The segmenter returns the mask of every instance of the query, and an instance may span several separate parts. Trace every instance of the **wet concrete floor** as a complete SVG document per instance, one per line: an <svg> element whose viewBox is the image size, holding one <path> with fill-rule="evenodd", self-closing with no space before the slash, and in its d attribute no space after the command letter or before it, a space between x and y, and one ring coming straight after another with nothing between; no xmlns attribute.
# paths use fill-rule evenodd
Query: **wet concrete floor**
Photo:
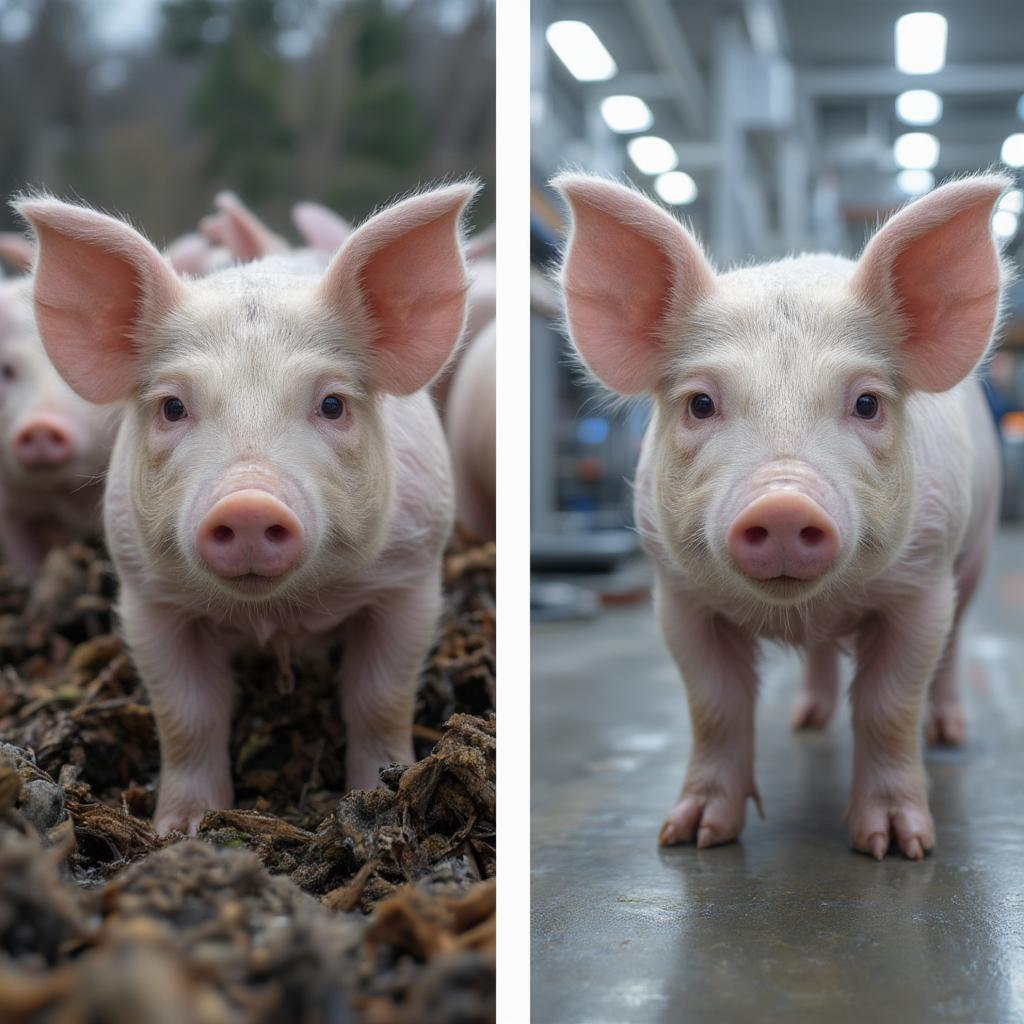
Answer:
<svg viewBox="0 0 1024 1024"><path fill-rule="evenodd" d="M760 821L751 806L741 843L697 852L692 846L659 850L656 833L681 784L690 738L682 685L658 634L649 605L610 610L591 622L534 626L532 655L533 947L532 999L534 1024L607 1024L659 1022L965 1021L980 1024L1024 1021L1024 531L1002 532L982 590L967 620L961 672L969 724L969 742L961 751L931 751L926 759L938 839L935 852L919 864L890 855L881 864L849 850L842 816L850 779L851 738L846 707L823 734L793 734L787 725L800 674L796 655L776 650L767 660L758 718L757 778L767 818Z"/></svg>

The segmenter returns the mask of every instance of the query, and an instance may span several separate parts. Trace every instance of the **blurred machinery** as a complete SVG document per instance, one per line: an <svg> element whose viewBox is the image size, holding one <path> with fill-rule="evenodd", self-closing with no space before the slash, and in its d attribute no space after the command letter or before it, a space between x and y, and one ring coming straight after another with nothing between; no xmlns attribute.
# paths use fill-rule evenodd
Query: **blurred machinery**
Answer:
<svg viewBox="0 0 1024 1024"><path fill-rule="evenodd" d="M718 266L817 249L855 255L876 223L903 202L952 176L1000 164L1021 179L1024 166L1024 5L1000 0L945 0L939 12L869 0L533 0L533 259L542 267L562 235L562 209L544 183L566 165L629 178L690 221ZM580 376L555 320L535 311L532 335L533 552L535 569L606 569L638 549L631 525L629 482L647 413L642 407L610 405ZM988 371L994 414L1002 421L1007 463L1006 516L1024 518L1024 356L1024 287L1014 285L999 353ZM1005 196L992 227L1011 261L1020 253L1024 191Z"/></svg>

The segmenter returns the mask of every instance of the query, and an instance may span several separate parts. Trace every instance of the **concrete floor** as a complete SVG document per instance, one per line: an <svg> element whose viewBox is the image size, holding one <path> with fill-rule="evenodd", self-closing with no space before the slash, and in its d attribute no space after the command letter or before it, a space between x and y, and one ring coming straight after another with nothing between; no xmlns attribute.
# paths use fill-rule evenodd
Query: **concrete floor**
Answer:
<svg viewBox="0 0 1024 1024"><path fill-rule="evenodd" d="M758 716L757 778L767 817L760 821L751 806L741 843L699 852L690 846L659 850L657 831L681 784L690 739L682 685L658 635L649 606L615 609L588 623L535 626L532 636L533 1021L539 1024L636 1024L644 1022L962 1021L980 1024L1024 1021L1024 532L1003 532L966 628L962 674L971 734L964 750L929 752L928 769L937 834L936 851L920 864L889 856L881 864L848 849L842 814L849 786L851 743L847 710L822 734L793 734L787 724L799 674L796 656L780 651L769 659Z"/></svg>

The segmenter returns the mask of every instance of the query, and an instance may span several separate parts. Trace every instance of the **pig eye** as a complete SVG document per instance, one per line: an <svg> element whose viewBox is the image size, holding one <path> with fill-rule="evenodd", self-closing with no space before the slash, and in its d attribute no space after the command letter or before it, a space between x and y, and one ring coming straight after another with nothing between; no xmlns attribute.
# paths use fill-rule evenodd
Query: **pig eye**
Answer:
<svg viewBox="0 0 1024 1024"><path fill-rule="evenodd" d="M710 396L705 393L700 393L691 397L689 404L689 412L697 419L706 419L714 415L716 411L715 403Z"/></svg>
<svg viewBox="0 0 1024 1024"><path fill-rule="evenodd" d="M14 368L10 363L4 363L0 365L0 377L6 381L13 381L17 375Z"/></svg>
<svg viewBox="0 0 1024 1024"><path fill-rule="evenodd" d="M325 397L322 401L320 407L320 413L325 419L335 420L339 419L343 414L345 410L345 403L339 396L331 394Z"/></svg>
<svg viewBox="0 0 1024 1024"><path fill-rule="evenodd" d="M868 393L863 393L857 399L855 405L855 415L859 418L867 420L872 420L878 415L879 407L879 400L875 395Z"/></svg>
<svg viewBox="0 0 1024 1024"><path fill-rule="evenodd" d="M162 405L162 412L165 419L170 422L177 422L187 417L187 411L183 402L178 397L170 397L165 399Z"/></svg>

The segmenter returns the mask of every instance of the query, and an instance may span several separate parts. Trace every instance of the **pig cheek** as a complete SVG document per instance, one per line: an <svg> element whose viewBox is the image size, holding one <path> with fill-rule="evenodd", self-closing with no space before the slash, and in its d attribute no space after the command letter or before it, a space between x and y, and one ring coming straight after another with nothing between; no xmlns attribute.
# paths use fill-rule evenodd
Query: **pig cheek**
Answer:
<svg viewBox="0 0 1024 1024"><path fill-rule="evenodd" d="M342 430L327 434L324 463L317 467L317 478L322 481L322 507L327 518L324 555L342 565L364 561L381 546L387 513L391 500L391 473L383 431L371 416Z"/></svg>
<svg viewBox="0 0 1024 1024"><path fill-rule="evenodd" d="M697 430L677 426L661 440L658 474L658 504L662 531L674 559L691 577L700 578L707 574L713 552L709 527L715 501L716 486L713 453L721 447L721 440L709 426Z"/></svg>
<svg viewBox="0 0 1024 1024"><path fill-rule="evenodd" d="M853 506L858 519L857 546L853 554L857 574L867 577L879 574L893 561L905 543L909 531L912 507L913 477L910 453L898 431L890 431L887 436L874 438L870 447L870 459L853 478Z"/></svg>
<svg viewBox="0 0 1024 1024"><path fill-rule="evenodd" d="M180 463L184 454L178 448L185 431L165 431L159 428L151 428L145 443L137 446L131 473L131 497L137 516L140 542L156 564L179 565L190 547L184 543L185 524L182 513L188 507L186 475Z"/></svg>

